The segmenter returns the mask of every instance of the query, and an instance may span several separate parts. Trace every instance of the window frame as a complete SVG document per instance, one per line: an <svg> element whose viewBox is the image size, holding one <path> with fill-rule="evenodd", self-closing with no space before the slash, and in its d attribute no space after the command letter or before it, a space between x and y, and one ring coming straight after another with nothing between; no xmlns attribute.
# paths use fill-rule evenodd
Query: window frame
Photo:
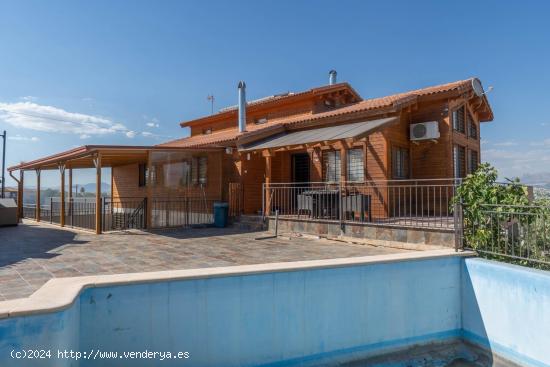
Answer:
<svg viewBox="0 0 550 367"><path fill-rule="evenodd" d="M353 147L347 150L346 155L346 180L349 182L365 182L365 153L363 147ZM360 161L359 168L355 168L354 175L360 176L359 179L352 179L351 174L352 172L350 168L352 165L351 159L353 154L355 154L351 152L359 152ZM354 166L358 166L358 163L355 163Z"/></svg>
<svg viewBox="0 0 550 367"><path fill-rule="evenodd" d="M462 178L466 177L467 173L467 164L466 147L459 144L453 144L453 172L454 178ZM460 152L463 152L462 159L462 163L460 160ZM461 167L461 171L458 171L458 167Z"/></svg>
<svg viewBox="0 0 550 367"><path fill-rule="evenodd" d="M451 114L452 122L452 127L453 131L463 134L466 134L466 118L467 108L465 104L461 104L453 109ZM460 121L458 117L459 115L459 111L462 111L462 121Z"/></svg>
<svg viewBox="0 0 550 367"><path fill-rule="evenodd" d="M138 187L146 187L147 183L147 176L148 170L147 163L139 163L138 166Z"/></svg>
<svg viewBox="0 0 550 367"><path fill-rule="evenodd" d="M341 157L340 150L332 149L322 150L322 174L323 182L330 183L339 183L341 178ZM334 166L329 170L333 170L336 180L329 180L328 173L328 164L331 162L327 162L327 157L329 154L334 156Z"/></svg>
<svg viewBox="0 0 550 367"><path fill-rule="evenodd" d="M392 145L391 150L391 165L392 179L401 180L410 178L410 148L399 145ZM405 155L400 157L399 163L403 166L398 170L398 157L396 153Z"/></svg>
<svg viewBox="0 0 550 367"><path fill-rule="evenodd" d="M468 109L466 121L467 119L467 132L468 137L474 139L478 139L478 130L476 122L473 117L469 110ZM473 131L476 133L472 134L472 132Z"/></svg>
<svg viewBox="0 0 550 367"><path fill-rule="evenodd" d="M479 152L476 150L472 149L468 149L468 173L473 173L476 171L479 166ZM472 163L474 163L473 156L474 153L475 155L475 169L473 169L473 167Z"/></svg>

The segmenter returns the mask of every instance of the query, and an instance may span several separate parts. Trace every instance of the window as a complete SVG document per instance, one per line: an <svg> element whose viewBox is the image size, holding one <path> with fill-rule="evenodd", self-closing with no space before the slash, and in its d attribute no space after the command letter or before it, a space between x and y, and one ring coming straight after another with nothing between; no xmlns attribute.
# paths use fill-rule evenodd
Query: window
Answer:
<svg viewBox="0 0 550 367"><path fill-rule="evenodd" d="M202 184L206 184L207 180L207 161L208 161L207 157L195 157L192 159L191 176L191 182L193 185Z"/></svg>
<svg viewBox="0 0 550 367"><path fill-rule="evenodd" d="M453 129L458 132L465 133L465 106L463 105L453 111L452 116Z"/></svg>
<svg viewBox="0 0 550 367"><path fill-rule="evenodd" d="M453 148L453 154L454 174L455 178L461 178L465 177L465 148L461 146L457 145L456 144Z"/></svg>
<svg viewBox="0 0 550 367"><path fill-rule="evenodd" d="M392 147L392 167L393 178L398 179L404 179L408 178L409 172L409 153L407 148L397 147Z"/></svg>
<svg viewBox="0 0 550 367"><path fill-rule="evenodd" d="M364 153L362 148L356 148L348 150L347 155L347 181L353 181L358 182L364 181Z"/></svg>
<svg viewBox="0 0 550 367"><path fill-rule="evenodd" d="M199 184L206 184L207 180L207 161L208 161L207 157L201 157L199 158L198 159L198 172Z"/></svg>
<svg viewBox="0 0 550 367"><path fill-rule="evenodd" d="M468 163L469 169L469 173L473 173L477 170L478 166L478 162L479 158L478 156L478 152L473 150L469 150L469 160L468 158L469 165Z"/></svg>
<svg viewBox="0 0 550 367"><path fill-rule="evenodd" d="M323 151L323 177L325 182L340 182L341 165L340 156L340 151L334 150L330 151Z"/></svg>
<svg viewBox="0 0 550 367"><path fill-rule="evenodd" d="M477 139L477 127L475 122L472 117L470 113L468 111L467 116L468 136L471 138Z"/></svg>
<svg viewBox="0 0 550 367"><path fill-rule="evenodd" d="M138 167L138 174L139 176L138 181L138 185L139 187L143 187L146 186L147 176L147 165L145 164L139 164Z"/></svg>

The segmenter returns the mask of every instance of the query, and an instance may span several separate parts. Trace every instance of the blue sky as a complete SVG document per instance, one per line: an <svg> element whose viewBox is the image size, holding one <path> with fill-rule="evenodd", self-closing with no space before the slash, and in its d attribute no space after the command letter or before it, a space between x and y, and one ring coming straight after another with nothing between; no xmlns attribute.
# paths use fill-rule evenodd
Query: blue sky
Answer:
<svg viewBox="0 0 550 367"><path fill-rule="evenodd" d="M365 99L475 76L494 89L489 95L496 121L482 126L482 159L491 161L505 177L550 172L550 118L546 110L550 100L550 28L546 19L550 11L550 3L543 1L504 2L494 1L355 1L242 1L0 1L0 129L7 129L9 134L7 164L11 165L85 144L154 144L188 134L177 122L210 113L207 95L215 94L215 109L236 103L236 84L241 79L246 81L249 99L286 91L298 91L325 84L329 69L336 68L340 80L350 82ZM45 175L45 185L55 186L58 177L53 173ZM80 183L92 182L90 172L75 176ZM49 116L58 120L38 119L27 115Z"/></svg>

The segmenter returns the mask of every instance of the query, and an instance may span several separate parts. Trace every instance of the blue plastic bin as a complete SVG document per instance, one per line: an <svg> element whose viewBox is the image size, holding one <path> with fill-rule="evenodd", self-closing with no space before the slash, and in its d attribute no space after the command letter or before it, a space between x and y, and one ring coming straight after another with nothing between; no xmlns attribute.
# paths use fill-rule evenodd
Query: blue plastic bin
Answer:
<svg viewBox="0 0 550 367"><path fill-rule="evenodd" d="M226 227L227 226L228 218L228 203L224 202L215 202L213 206L214 212L214 226L220 228Z"/></svg>

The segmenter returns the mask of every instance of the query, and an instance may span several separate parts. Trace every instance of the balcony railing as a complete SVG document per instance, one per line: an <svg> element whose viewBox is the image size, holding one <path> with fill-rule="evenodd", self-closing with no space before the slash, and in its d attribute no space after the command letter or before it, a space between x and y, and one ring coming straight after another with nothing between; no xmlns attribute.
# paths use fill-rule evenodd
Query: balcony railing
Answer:
<svg viewBox="0 0 550 367"><path fill-rule="evenodd" d="M134 229L146 229L149 223L152 228L188 227L212 224L214 220L213 215L213 205L216 199L205 197L153 198L149 203L145 197L118 197L116 198L101 198L100 211L101 227L102 231ZM91 230L96 230L96 199L92 198L75 198L67 199L65 203L65 226ZM40 207L40 221L55 224L61 224L61 202L59 198L53 197L47 199ZM36 205L26 203L23 207L23 217L30 219L36 219ZM151 217L150 223L147 217L150 213Z"/></svg>
<svg viewBox="0 0 550 367"><path fill-rule="evenodd" d="M463 207L464 218L463 237L459 239L465 248L474 250L484 256L513 262L523 265L531 265L536 264L541 265L546 269L550 269L550 206L516 205L494 204L480 204L475 208Z"/></svg>
<svg viewBox="0 0 550 367"><path fill-rule="evenodd" d="M328 183L324 182L289 183L272 183L263 187L264 214L271 217L277 212L281 218L305 219L315 221L333 221L391 225L398 226L453 229L455 218L451 207L453 198L460 180L454 179L432 179L428 180L402 180Z"/></svg>

